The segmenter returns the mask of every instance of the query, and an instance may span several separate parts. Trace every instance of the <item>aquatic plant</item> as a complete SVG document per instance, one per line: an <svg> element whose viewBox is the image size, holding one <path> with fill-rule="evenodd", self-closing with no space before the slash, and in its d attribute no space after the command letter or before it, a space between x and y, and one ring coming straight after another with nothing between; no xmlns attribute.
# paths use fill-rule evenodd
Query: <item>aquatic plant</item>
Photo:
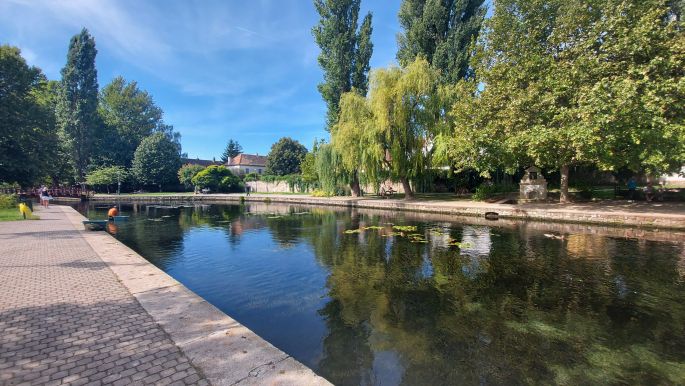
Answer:
<svg viewBox="0 0 685 386"><path fill-rule="evenodd" d="M417 227L415 226L397 225L393 225L393 229L403 232L413 232L417 231Z"/></svg>

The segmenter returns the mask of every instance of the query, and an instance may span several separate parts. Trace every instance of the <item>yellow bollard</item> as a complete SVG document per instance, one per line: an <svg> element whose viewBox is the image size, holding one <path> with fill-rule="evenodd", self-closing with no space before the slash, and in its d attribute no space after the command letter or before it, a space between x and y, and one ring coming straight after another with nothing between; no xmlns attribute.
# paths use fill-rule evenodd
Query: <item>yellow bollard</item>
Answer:
<svg viewBox="0 0 685 386"><path fill-rule="evenodd" d="M24 219L31 218L32 214L32 213L29 207L24 203L20 203L19 206L19 210L22 215Z"/></svg>

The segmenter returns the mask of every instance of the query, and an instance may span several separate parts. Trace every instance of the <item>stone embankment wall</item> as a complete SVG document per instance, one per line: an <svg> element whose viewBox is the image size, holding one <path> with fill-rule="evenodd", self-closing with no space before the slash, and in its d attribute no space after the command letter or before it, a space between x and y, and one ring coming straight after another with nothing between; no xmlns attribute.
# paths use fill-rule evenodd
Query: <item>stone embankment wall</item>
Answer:
<svg viewBox="0 0 685 386"><path fill-rule="evenodd" d="M451 215L482 217L489 212L496 212L501 219L536 220L534 221L609 225L648 228L685 229L685 215L642 212L614 212L597 210L551 209L519 205L470 203L452 204L448 202L412 201L341 197L321 198L306 196L256 196L210 194L206 195L150 196L95 196L92 200L96 201L145 202L194 202L217 203L243 200L251 202L277 202L295 204L337 206L341 207L409 211Z"/></svg>

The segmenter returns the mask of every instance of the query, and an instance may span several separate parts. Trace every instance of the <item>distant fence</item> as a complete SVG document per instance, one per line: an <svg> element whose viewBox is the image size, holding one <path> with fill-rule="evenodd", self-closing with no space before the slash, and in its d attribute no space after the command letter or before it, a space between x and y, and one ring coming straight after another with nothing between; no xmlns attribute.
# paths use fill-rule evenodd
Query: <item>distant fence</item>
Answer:
<svg viewBox="0 0 685 386"><path fill-rule="evenodd" d="M84 196L91 197L93 196L94 192L89 190L78 187L54 187L52 188L48 188L48 192L50 196L55 197L68 197L79 198ZM0 188L0 193L5 194L16 194L18 195L23 194L31 196L40 196L40 188L25 189L15 188Z"/></svg>

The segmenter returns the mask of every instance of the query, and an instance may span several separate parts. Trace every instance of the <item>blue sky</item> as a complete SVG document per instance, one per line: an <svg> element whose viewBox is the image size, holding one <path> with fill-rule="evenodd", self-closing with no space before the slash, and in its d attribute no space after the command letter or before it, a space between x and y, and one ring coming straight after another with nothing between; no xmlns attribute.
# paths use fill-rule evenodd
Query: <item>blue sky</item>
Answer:
<svg viewBox="0 0 685 386"><path fill-rule="evenodd" d="M0 5L0 43L18 46L29 63L41 68L49 79L60 79L59 73L65 62L69 38L86 26L95 38L98 50L97 63L100 88L119 75L138 82L139 86L151 93L155 101L165 111L165 121L181 133L183 150L193 157L206 158L219 157L228 139L233 138L240 142L245 152L266 154L272 143L282 136L290 136L310 148L315 138L328 138L324 128L325 106L316 88L323 75L315 59L319 52L310 31L319 19L311 0L250 0L246 1L128 0L1 0ZM400 0L362 0L362 12L371 11L374 16L372 68L395 63L396 41L399 25L396 17Z"/></svg>

